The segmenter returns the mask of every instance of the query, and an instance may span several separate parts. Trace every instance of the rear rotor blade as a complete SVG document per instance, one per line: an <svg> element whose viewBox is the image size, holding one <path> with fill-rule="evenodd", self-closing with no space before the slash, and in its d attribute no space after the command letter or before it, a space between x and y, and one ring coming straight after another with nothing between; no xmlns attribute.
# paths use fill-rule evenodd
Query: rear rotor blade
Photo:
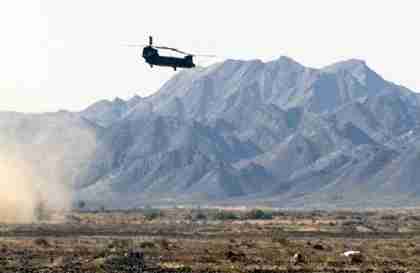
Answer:
<svg viewBox="0 0 420 273"><path fill-rule="evenodd" d="M164 49L174 51L185 55L189 55L197 57L211 57L209 58L217 57L216 55L200 54L194 54L179 50L180 49L173 48L162 46L155 46L155 48L162 49Z"/></svg>
<svg viewBox="0 0 420 273"><path fill-rule="evenodd" d="M197 57L202 57L215 58L219 56L215 55L201 54L191 54L192 56Z"/></svg>
<svg viewBox="0 0 420 273"><path fill-rule="evenodd" d="M162 46L154 46L154 48L163 49L174 51L185 55L192 55L194 54L190 54L186 52L179 50L175 48L168 47Z"/></svg>

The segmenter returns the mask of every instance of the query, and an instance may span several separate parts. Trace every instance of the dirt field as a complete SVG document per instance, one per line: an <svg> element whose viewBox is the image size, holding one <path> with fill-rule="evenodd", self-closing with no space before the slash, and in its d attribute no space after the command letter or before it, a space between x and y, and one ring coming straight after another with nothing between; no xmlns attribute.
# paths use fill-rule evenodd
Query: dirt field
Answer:
<svg viewBox="0 0 420 273"><path fill-rule="evenodd" d="M306 212L249 210L183 209L148 209L127 212L76 212L67 214L63 223L47 221L36 224L18 225L0 224L0 273L14 272L178 272L420 272L420 210L355 212L338 211L334 212ZM347 251L361 252L347 257L342 254Z"/></svg>

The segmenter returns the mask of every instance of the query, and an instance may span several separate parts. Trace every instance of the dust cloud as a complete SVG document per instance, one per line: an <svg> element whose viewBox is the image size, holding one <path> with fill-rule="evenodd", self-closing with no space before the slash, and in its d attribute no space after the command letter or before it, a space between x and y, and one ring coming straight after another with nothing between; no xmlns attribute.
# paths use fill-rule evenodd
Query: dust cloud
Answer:
<svg viewBox="0 0 420 273"><path fill-rule="evenodd" d="M31 163L14 155L8 155L3 152L0 156L0 223L32 223L40 220L40 212L46 214L53 211L64 210L70 208L70 192L58 183L46 183L34 170Z"/></svg>
<svg viewBox="0 0 420 273"><path fill-rule="evenodd" d="M14 157L8 157L4 154L0 156L0 222L12 223L16 222L19 223L35 221L35 208L40 200L36 192L35 181L36 179L30 167L22 161Z"/></svg>
<svg viewBox="0 0 420 273"><path fill-rule="evenodd" d="M76 188L88 177L89 165L96 149L97 128L77 115L65 112L38 114L0 113L0 223L30 223L38 221L55 221L64 220L66 213L62 213L71 210ZM40 212L46 212L41 215Z"/></svg>

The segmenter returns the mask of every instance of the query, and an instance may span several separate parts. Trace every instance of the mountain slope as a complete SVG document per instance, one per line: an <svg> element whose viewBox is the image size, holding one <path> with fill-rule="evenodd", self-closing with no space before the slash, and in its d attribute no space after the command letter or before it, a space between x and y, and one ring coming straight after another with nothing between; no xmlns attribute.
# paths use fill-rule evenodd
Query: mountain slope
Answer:
<svg viewBox="0 0 420 273"><path fill-rule="evenodd" d="M417 169L420 148L419 97L416 93L387 81L360 60L343 61L320 69L308 68L287 57L283 57L271 62L230 60L204 68L185 70L177 74L152 96L141 98L137 96L129 100L101 101L78 113L57 113L41 115L26 115L11 113L0 113L0 140L5 144L12 140L21 149L37 149L58 141L66 145L62 152L51 151L51 158L56 158L65 174L62 178L75 188L75 198L84 200L92 206L104 205L122 208L151 204L198 203L264 204L288 207L346 207L405 206L418 204L420 200L420 174ZM50 160L40 164L40 169L58 165Z"/></svg>

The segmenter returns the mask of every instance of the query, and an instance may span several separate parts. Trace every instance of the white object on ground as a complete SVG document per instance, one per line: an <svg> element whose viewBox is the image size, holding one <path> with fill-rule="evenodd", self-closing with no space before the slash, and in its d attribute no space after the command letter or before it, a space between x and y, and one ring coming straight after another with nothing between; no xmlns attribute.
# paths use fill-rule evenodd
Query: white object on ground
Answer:
<svg viewBox="0 0 420 273"><path fill-rule="evenodd" d="M343 253L342 252L342 256L344 256L348 257L353 255L357 255L361 253L360 251L354 251L350 250L352 251L347 251Z"/></svg>

